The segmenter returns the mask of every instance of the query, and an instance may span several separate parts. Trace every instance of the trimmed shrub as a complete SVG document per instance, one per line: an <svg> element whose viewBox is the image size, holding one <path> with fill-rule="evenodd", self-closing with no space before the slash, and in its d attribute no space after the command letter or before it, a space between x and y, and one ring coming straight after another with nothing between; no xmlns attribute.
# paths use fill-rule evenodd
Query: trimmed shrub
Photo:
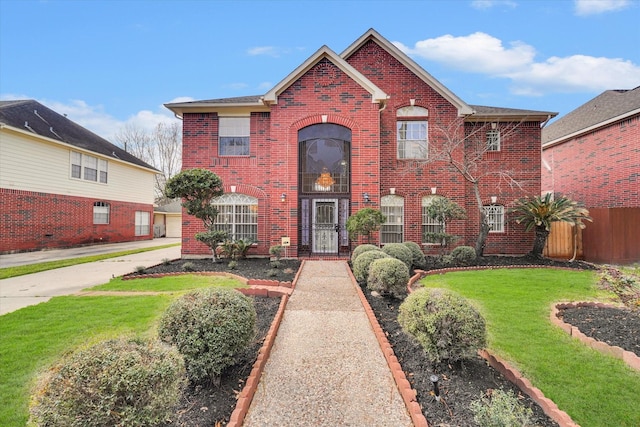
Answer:
<svg viewBox="0 0 640 427"><path fill-rule="evenodd" d="M403 243L411 252L412 256L412 266L415 268L424 269L426 266L426 258L419 244L411 241L407 241Z"/></svg>
<svg viewBox="0 0 640 427"><path fill-rule="evenodd" d="M453 261L456 265L465 266L472 264L476 257L476 253L474 248L469 246L458 246L452 250L451 255Z"/></svg>
<svg viewBox="0 0 640 427"><path fill-rule="evenodd" d="M478 349L483 348L486 344L486 329L484 319L466 299L452 291L436 288L425 288L410 294L400 306L398 320L404 331L417 340L432 363L437 363L443 360L452 361L474 357Z"/></svg>
<svg viewBox="0 0 640 427"><path fill-rule="evenodd" d="M354 276L358 282L362 284L366 284L369 272L370 265L374 260L384 258L391 258L390 256L380 250L371 250L362 253L357 257L353 263L353 270Z"/></svg>
<svg viewBox="0 0 640 427"><path fill-rule="evenodd" d="M148 341L120 339L105 341L76 352L51 369L39 382L32 398L30 425L70 427L91 426L97 427L118 426L151 426L164 424L173 413L186 383L184 361L176 350L157 341Z"/></svg>
<svg viewBox="0 0 640 427"><path fill-rule="evenodd" d="M402 297L406 292L407 286L409 279L409 269L405 263L395 258L383 258L375 260L370 264L367 281L367 288L371 290L390 295L397 298Z"/></svg>
<svg viewBox="0 0 640 427"><path fill-rule="evenodd" d="M397 259L403 262L410 269L412 268L413 260L413 255L410 249L402 243L388 243L383 246L382 251L386 253L392 257Z"/></svg>
<svg viewBox="0 0 640 427"><path fill-rule="evenodd" d="M196 264L190 261L186 261L182 266L182 270L186 272L192 272L196 270Z"/></svg>
<svg viewBox="0 0 640 427"><path fill-rule="evenodd" d="M529 427L534 425L532 410L520 402L514 392L510 390L506 392L500 389L494 389L489 398L482 395L471 403L470 408L474 416L474 421L481 427Z"/></svg>
<svg viewBox="0 0 640 427"><path fill-rule="evenodd" d="M247 347L255 333L256 311L250 298L233 289L219 288L209 288L191 292L174 301L162 315L158 329L161 340L175 345L184 357L188 377L194 384L207 381L218 382L222 370L234 364L236 355Z"/></svg>
<svg viewBox="0 0 640 427"><path fill-rule="evenodd" d="M372 244L362 244L353 249L351 259L352 263L356 260L358 256L365 252L373 250L380 250L380 248L379 247Z"/></svg>

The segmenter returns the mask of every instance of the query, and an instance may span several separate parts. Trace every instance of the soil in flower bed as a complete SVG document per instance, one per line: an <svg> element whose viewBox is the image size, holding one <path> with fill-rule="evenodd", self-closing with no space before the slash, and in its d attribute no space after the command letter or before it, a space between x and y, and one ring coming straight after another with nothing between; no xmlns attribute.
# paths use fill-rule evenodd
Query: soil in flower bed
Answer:
<svg viewBox="0 0 640 427"><path fill-rule="evenodd" d="M194 386L190 385L184 393L180 404L171 421L166 423L164 427L215 427L219 421L222 427L227 424L236 405L238 395L242 390L256 360L258 352L272 323L281 301L281 298L251 297L257 312L256 325L256 337L245 351L238 355L236 364L228 368L223 372L219 386L210 384Z"/></svg>

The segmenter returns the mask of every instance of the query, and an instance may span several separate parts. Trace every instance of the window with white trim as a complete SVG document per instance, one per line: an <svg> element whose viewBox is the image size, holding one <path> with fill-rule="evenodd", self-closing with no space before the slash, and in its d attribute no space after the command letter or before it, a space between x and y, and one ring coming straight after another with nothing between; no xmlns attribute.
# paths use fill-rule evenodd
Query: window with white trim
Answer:
<svg viewBox="0 0 640 427"><path fill-rule="evenodd" d="M212 203L218 211L218 214L213 229L226 231L229 235L229 239L257 242L258 230L258 199L251 196L238 193L226 193L219 197L212 200Z"/></svg>
<svg viewBox="0 0 640 427"><path fill-rule="evenodd" d="M428 245L433 245L442 244L441 239L434 238L433 235L429 235L429 233L438 233L440 234L445 233L445 224L443 221L439 221L430 217L427 212L428 208L433 202L433 201L442 196L432 195L430 196L424 196L421 203L422 209L422 243Z"/></svg>
<svg viewBox="0 0 640 427"><path fill-rule="evenodd" d="M99 201L93 203L93 224L109 224L110 218L110 204L105 202Z"/></svg>
<svg viewBox="0 0 640 427"><path fill-rule="evenodd" d="M397 195L388 195L381 198L381 212L386 218L386 222L381 227L380 233L382 244L391 243L399 243L403 242L404 214L404 198Z"/></svg>
<svg viewBox="0 0 640 427"><path fill-rule="evenodd" d="M150 231L150 213L145 211L135 211L135 236L144 236L149 235Z"/></svg>
<svg viewBox="0 0 640 427"><path fill-rule="evenodd" d="M396 124L397 128L397 159L426 159L428 156L428 124L427 120L428 112L426 108L411 106L398 109L396 114L397 120Z"/></svg>
<svg viewBox="0 0 640 427"><path fill-rule="evenodd" d="M106 160L78 152L72 151L70 157L71 170L70 173L71 178L95 182L105 183L106 184L108 180L108 163Z"/></svg>
<svg viewBox="0 0 640 427"><path fill-rule="evenodd" d="M500 205L488 205L483 207L484 214L486 215L488 223L490 226L490 233L504 232L504 206Z"/></svg>
<svg viewBox="0 0 640 427"><path fill-rule="evenodd" d="M250 145L250 117L219 117L219 156L248 156L250 153L249 149Z"/></svg>
<svg viewBox="0 0 640 427"><path fill-rule="evenodd" d="M486 136L487 147L487 151L501 151L501 139L500 130L492 129L487 131Z"/></svg>

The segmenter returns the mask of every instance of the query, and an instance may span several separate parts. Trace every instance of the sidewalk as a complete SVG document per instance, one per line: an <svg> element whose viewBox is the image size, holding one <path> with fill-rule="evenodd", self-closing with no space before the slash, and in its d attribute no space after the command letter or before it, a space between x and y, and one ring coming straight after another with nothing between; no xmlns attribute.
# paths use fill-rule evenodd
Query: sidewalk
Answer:
<svg viewBox="0 0 640 427"><path fill-rule="evenodd" d="M272 349L243 426L250 427L269 425L281 426L352 426L403 427L413 425L348 272L345 261L306 261L298 279L296 287L288 303Z"/></svg>
<svg viewBox="0 0 640 427"><path fill-rule="evenodd" d="M47 301L54 296L73 294L85 288L108 282L111 278L133 272L137 266L150 266L160 264L164 258L175 259L181 257L181 246L175 246L169 248L154 250L132 255L114 258L45 271L37 273L0 280L0 315L5 314L32 305ZM4 255L0 256L0 267L14 266L123 251L144 247L162 246L173 243L179 243L180 239L156 239L146 241L90 246L68 249L45 251Z"/></svg>

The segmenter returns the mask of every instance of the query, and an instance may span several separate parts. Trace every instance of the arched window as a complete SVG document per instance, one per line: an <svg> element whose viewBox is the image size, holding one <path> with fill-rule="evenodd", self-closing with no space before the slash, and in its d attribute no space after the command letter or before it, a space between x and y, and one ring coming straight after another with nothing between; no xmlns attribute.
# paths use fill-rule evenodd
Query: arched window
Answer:
<svg viewBox="0 0 640 427"><path fill-rule="evenodd" d="M403 242L404 214L404 198L397 195L386 195L381 198L381 211L386 217L386 221L381 228L381 244L392 243L398 243Z"/></svg>
<svg viewBox="0 0 640 427"><path fill-rule="evenodd" d="M298 134L300 160L299 175L301 193L349 193L349 169L351 133L350 129L336 124L325 123L312 125L301 129Z"/></svg>
<svg viewBox="0 0 640 427"><path fill-rule="evenodd" d="M258 199L251 196L238 193L227 193L212 200L212 204L217 208L218 214L214 226L215 230L220 230L227 231L231 240L240 240L257 242L258 228Z"/></svg>
<svg viewBox="0 0 640 427"><path fill-rule="evenodd" d="M397 119L396 123L397 127L397 159L426 159L428 156L428 111L425 107L407 106L397 110L396 115Z"/></svg>

